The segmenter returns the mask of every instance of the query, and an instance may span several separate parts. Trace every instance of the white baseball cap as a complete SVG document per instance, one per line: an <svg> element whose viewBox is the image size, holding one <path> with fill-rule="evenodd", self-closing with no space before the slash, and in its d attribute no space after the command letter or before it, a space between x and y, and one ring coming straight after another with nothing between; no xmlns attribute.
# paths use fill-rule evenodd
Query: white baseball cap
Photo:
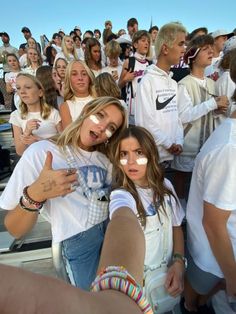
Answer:
<svg viewBox="0 0 236 314"><path fill-rule="evenodd" d="M124 34L122 35L115 40L120 44L121 43L126 43L132 45L132 40L128 34Z"/></svg>
<svg viewBox="0 0 236 314"><path fill-rule="evenodd" d="M220 30L217 30L211 33L211 35L214 39L220 36L227 36L228 39L233 36L234 36L234 33L233 32L229 32L223 29L218 29Z"/></svg>

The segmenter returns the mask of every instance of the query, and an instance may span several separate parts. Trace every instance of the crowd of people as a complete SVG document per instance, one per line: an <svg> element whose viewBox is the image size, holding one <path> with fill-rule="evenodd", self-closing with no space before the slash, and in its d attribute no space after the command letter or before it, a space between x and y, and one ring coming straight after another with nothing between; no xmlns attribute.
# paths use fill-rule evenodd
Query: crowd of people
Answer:
<svg viewBox="0 0 236 314"><path fill-rule="evenodd" d="M0 199L0 207L8 211L5 218L5 226L14 237L20 238L30 231L37 222L39 212L50 222L53 243L62 243L63 258L69 273L70 281L76 288L58 281L41 277L0 265L1 284L0 293L0 309L5 313L46 313L81 313L93 313L96 306L97 313L164 313L180 302L182 313L213 313L212 305L217 314L236 313L236 199L234 191L236 172L234 160L236 153L236 35L221 29L208 34L207 28L201 27L189 33L181 23L173 22L146 30L139 30L137 18L127 20L127 30L121 29L116 35L112 30L112 21L105 21L103 33L98 29L82 33L78 25L67 35L60 29L49 42L43 35L41 45L33 38L28 27L21 28L27 42L16 49L10 45L10 37L6 32L0 33L3 43L0 52L7 92L12 95L12 111L9 121L12 125L16 150L20 158ZM154 279L158 282L157 269L164 280L161 285L162 292L150 292ZM214 298L223 293L224 302L214 308ZM163 304L163 293L169 296L170 308ZM27 291L32 297L29 302L23 301ZM188 238L185 246L183 227ZM25 288L18 290L24 281ZM50 290L50 300L45 301ZM60 296L60 302L53 302ZM186 184L191 177L191 185Z"/></svg>

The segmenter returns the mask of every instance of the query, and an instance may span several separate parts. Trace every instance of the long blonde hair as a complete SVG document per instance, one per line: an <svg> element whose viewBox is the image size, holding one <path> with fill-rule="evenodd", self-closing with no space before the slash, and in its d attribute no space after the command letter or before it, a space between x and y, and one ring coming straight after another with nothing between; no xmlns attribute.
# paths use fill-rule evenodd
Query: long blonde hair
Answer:
<svg viewBox="0 0 236 314"><path fill-rule="evenodd" d="M17 76L17 78L21 77L25 77L30 79L38 88L39 89L43 91L43 96L41 96L39 100L40 104L40 112L41 116L43 119L47 119L51 113L52 107L48 105L45 101L44 93L44 89L40 81L34 76L30 74L26 73L19 73ZM21 117L22 119L26 119L27 117L28 112L28 108L26 104L21 100L20 107L19 105Z"/></svg>
<svg viewBox="0 0 236 314"><path fill-rule="evenodd" d="M88 75L90 80L89 87L88 92L89 90L89 95L95 97L95 94L93 86L95 77L93 73L90 69L85 62L78 60L76 60L72 61L67 65L65 77L64 92L64 101L72 99L75 95L75 93L72 87L71 82L71 74L73 65L77 63L81 64L85 69Z"/></svg>
<svg viewBox="0 0 236 314"><path fill-rule="evenodd" d="M30 47L28 48L27 49L27 65L30 66L32 65L32 63L30 59L29 58L28 54L29 50L33 50L37 52L38 59L37 62L38 66L41 66L43 62L43 60L41 54L38 50L37 48Z"/></svg>
<svg viewBox="0 0 236 314"><path fill-rule="evenodd" d="M142 127L134 126L136 127L130 127L121 132L116 142L116 145L114 149L114 157L112 160L114 167L113 166L114 178L114 188L123 188L132 194L136 202L140 222L142 226L146 226L146 216L144 208L134 183L125 173L121 164L120 163L120 145L122 140L132 137L136 139L139 143L142 149L143 154L147 157L148 161L146 175L148 183L148 187L153 191L153 204L159 216L159 211L163 211L166 215L165 206L165 202L164 197L167 195L175 197L172 191L167 188L164 183L164 173L159 163L159 156L156 144L151 133Z"/></svg>
<svg viewBox="0 0 236 314"><path fill-rule="evenodd" d="M62 47L62 52L63 52L65 56L67 61L69 62L70 60L70 53L72 54L75 60L78 60L78 56L76 50L75 45L73 45L73 49L72 52L69 52L66 46L65 40L69 38L70 39L72 38L68 35L64 35L62 40L61 49Z"/></svg>
<svg viewBox="0 0 236 314"><path fill-rule="evenodd" d="M71 145L77 149L80 137L80 130L83 123L85 119L89 117L90 115L95 114L110 105L116 106L120 111L122 115L123 119L121 126L117 129L114 135L110 138L108 143L102 143L95 146L96 150L101 152L108 156L111 160L111 154L115 143L117 139L117 135L126 128L127 124L127 119L126 112L124 108L121 104L119 100L113 97L109 97L105 96L106 97L99 97L89 102L83 109L80 115L76 120L66 127L64 131L59 135L52 138L52 139L59 147L63 149L66 145Z"/></svg>

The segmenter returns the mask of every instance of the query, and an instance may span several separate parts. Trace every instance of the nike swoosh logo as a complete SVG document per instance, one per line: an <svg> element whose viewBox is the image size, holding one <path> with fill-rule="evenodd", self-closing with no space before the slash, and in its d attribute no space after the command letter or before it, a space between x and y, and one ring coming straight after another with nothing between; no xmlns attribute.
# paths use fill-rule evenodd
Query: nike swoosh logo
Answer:
<svg viewBox="0 0 236 314"><path fill-rule="evenodd" d="M158 100L158 96L157 95L156 104L156 110L161 110L167 106L170 102L176 95L171 96L169 99L168 99L163 102L161 102Z"/></svg>

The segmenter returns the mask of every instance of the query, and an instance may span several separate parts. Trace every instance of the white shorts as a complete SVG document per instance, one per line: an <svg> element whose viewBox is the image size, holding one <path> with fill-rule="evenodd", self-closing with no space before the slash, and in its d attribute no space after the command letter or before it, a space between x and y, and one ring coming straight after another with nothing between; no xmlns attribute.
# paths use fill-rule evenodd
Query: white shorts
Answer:
<svg viewBox="0 0 236 314"><path fill-rule="evenodd" d="M189 156L185 156L177 155L179 156L175 156L174 159L171 164L171 168L173 168L173 169L185 172L192 172L193 170L195 159L195 157Z"/></svg>

